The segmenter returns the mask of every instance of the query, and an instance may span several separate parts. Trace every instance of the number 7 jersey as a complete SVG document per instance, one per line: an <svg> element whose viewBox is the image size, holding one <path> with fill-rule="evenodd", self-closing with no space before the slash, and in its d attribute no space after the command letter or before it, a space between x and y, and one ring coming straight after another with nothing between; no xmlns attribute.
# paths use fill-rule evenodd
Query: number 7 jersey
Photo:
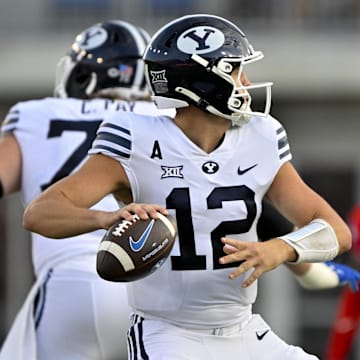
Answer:
<svg viewBox="0 0 360 360"><path fill-rule="evenodd" d="M271 117L253 117L249 123L242 127L234 127L227 131L221 145L209 154L188 139L169 117L161 116L156 117L121 113L107 116L98 131L91 153L102 153L118 160L124 168L130 181L134 202L164 205L177 220L178 232L177 240L170 257L160 269L149 277L129 284L128 288L130 303L137 312L151 318L164 318L179 326L202 328L223 327L247 319L251 312L251 304L255 301L257 289L256 283L245 289L240 286L249 273L234 280L227 279L231 268L239 264L220 265L218 259L223 255L221 237L228 236L245 241L257 241L256 225L261 211L261 201L282 164L292 158L285 131L279 122Z"/></svg>
<svg viewBox="0 0 360 360"><path fill-rule="evenodd" d="M21 177L21 189L25 205L29 204L34 198L53 183L75 171L82 163L96 135L96 132L106 113L133 111L143 113L160 114L152 102L141 101L137 102L115 101L104 99L82 100L71 98L63 99L49 97L41 99L21 102L14 105L10 110L1 126L1 135L11 134L15 137L20 147L22 160ZM48 266L55 259L67 258L83 254L96 254L98 244L105 231L99 230L63 241L49 239L34 233L32 235L32 254L35 271L38 275L40 269ZM119 207L112 196L108 196L95 206L99 209L115 210ZM83 263L85 268L94 265Z"/></svg>

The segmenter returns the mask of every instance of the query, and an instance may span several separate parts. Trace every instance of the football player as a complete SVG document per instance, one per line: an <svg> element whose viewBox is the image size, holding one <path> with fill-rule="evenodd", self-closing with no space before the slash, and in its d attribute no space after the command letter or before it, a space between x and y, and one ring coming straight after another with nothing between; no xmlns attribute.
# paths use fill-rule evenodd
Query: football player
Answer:
<svg viewBox="0 0 360 360"><path fill-rule="evenodd" d="M160 112L150 100L145 78L142 56L150 37L144 30L127 22L114 20L96 24L80 33L76 38L68 54L60 59L57 68L55 86L55 96L37 100L21 102L11 108L2 125L0 145L0 162L1 196L21 190L25 205L56 181L68 175L78 168L86 156L98 129L106 113L129 112L156 114ZM94 360L127 359L126 332L128 328L129 316L125 286L104 281L96 273L96 252L104 231L99 230L59 242L37 234L32 233L32 257L36 280L1 349L0 358L6 360L53 359ZM93 211L118 210L118 203L109 195L94 206Z"/></svg>
<svg viewBox="0 0 360 360"><path fill-rule="evenodd" d="M246 75L246 68L263 57L262 53L253 49L243 32L234 24L220 17L203 14L182 17L167 24L154 35L144 55L147 79L158 108L178 108L174 120L161 116L148 116L126 113L109 115L100 128L87 160L75 173L59 181L35 199L26 209L24 215L24 227L50 237L65 237L99 229L107 229L120 218L131 220L133 212L143 219L156 218L158 211L165 215L170 213L177 218L178 237L170 258L154 274L128 285L128 294L133 311L128 337L130 359L206 360L210 359L317 359L299 347L287 344L277 336L260 316L251 312L257 293L257 280L265 271L269 271L286 262L324 262L350 249L351 233L346 224L328 203L303 182L291 162L292 157L285 130L279 121L269 115L271 83L251 83ZM261 212L261 201L266 196L299 230L262 242L258 242L256 224ZM88 208L110 192L127 205L113 212L95 211ZM252 104L254 90L264 90L265 100L261 108Z"/></svg>

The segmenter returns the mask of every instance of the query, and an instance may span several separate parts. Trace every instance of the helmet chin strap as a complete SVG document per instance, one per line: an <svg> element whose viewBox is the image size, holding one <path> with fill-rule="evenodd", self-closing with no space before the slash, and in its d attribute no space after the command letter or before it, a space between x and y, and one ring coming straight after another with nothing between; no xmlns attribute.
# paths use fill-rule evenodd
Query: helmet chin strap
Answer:
<svg viewBox="0 0 360 360"><path fill-rule="evenodd" d="M231 121L233 126L241 126L245 124L250 120L251 116L250 114L242 114L234 113L231 115L224 114L219 111L214 107L201 98L193 92L188 89L181 87L176 87L175 90L176 92L180 93L194 101L196 104L200 105L199 107L204 110L208 111L208 112L213 114L227 119Z"/></svg>

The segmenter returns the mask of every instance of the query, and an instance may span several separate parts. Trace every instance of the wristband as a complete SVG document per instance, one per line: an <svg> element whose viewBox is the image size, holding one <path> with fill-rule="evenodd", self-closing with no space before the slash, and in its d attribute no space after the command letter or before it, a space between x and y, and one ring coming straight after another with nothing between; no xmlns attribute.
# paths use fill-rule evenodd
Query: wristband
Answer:
<svg viewBox="0 0 360 360"><path fill-rule="evenodd" d="M2 198L4 194L3 185L2 187L1 179L0 182L0 198Z"/></svg>
<svg viewBox="0 0 360 360"><path fill-rule="evenodd" d="M323 262L335 258L338 253L339 247L336 235L330 224L321 219L316 219L303 227L286 235L278 237L294 248L298 255L297 260L293 263L314 262Z"/></svg>

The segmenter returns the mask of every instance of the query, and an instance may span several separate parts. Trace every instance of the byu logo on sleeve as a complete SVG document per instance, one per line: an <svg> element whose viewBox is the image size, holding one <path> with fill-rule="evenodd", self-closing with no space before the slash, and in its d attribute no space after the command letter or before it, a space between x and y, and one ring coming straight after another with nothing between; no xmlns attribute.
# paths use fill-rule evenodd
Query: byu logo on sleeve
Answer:
<svg viewBox="0 0 360 360"><path fill-rule="evenodd" d="M214 51L218 49L224 44L225 38L224 34L219 30L213 27L207 26L198 26L185 31L184 33L180 35L177 41L177 46L179 50L185 53L192 54L201 54L210 52Z"/></svg>

